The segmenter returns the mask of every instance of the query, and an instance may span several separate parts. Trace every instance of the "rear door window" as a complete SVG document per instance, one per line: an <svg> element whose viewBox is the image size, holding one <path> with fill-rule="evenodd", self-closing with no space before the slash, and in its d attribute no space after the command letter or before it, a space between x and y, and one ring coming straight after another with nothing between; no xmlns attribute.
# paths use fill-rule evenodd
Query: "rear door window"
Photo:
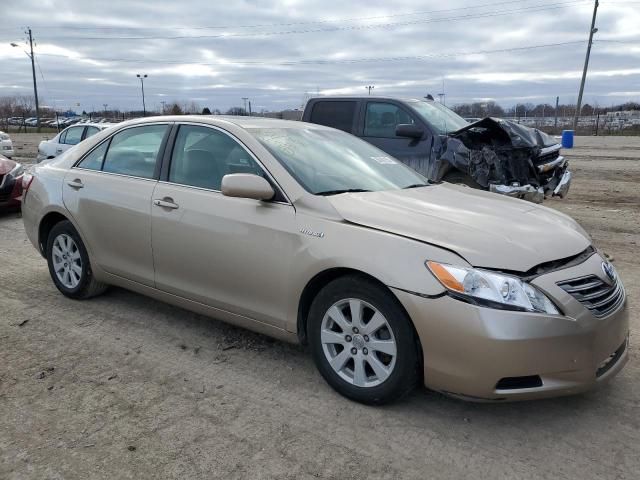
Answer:
<svg viewBox="0 0 640 480"><path fill-rule="evenodd" d="M357 101L319 101L314 104L312 109L310 121L313 123L327 126L342 130L349 133L352 133Z"/></svg>
<svg viewBox="0 0 640 480"><path fill-rule="evenodd" d="M97 133L101 130L96 127L92 126L88 126L87 128L86 126L85 139L88 138Z"/></svg>
<svg viewBox="0 0 640 480"><path fill-rule="evenodd" d="M103 161L109 143L110 142L106 141L96 148L83 159L78 165L78 167L86 169L95 170L101 170Z"/></svg>
<svg viewBox="0 0 640 480"><path fill-rule="evenodd" d="M82 139L83 132L85 127L71 127L66 131L66 135L64 139L61 143L64 143L70 145L75 145L79 143Z"/></svg>
<svg viewBox="0 0 640 480"><path fill-rule="evenodd" d="M167 129L167 125L150 125L125 129L112 137L102 168L104 172L114 173L150 179L154 177L159 152Z"/></svg>

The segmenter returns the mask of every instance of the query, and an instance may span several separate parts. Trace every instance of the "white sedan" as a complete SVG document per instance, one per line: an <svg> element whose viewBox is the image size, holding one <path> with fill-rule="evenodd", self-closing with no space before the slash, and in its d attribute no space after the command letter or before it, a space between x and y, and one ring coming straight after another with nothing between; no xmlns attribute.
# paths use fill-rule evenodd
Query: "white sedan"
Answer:
<svg viewBox="0 0 640 480"><path fill-rule="evenodd" d="M54 158L85 139L111 126L113 124L105 123L85 123L83 124L73 125L58 133L54 138L40 142L38 149L37 161L38 163L46 159Z"/></svg>
<svg viewBox="0 0 640 480"><path fill-rule="evenodd" d="M7 133L0 131L0 155L3 155L8 158L12 158L15 153L10 137Z"/></svg>

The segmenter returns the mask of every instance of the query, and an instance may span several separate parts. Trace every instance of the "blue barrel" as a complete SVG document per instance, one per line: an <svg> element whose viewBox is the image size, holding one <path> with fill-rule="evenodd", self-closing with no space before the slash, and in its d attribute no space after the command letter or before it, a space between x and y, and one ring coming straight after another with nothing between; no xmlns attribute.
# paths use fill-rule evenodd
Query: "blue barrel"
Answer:
<svg viewBox="0 0 640 480"><path fill-rule="evenodd" d="M574 130L563 130L562 133L562 144L563 148L569 148L567 149L573 148L574 138Z"/></svg>

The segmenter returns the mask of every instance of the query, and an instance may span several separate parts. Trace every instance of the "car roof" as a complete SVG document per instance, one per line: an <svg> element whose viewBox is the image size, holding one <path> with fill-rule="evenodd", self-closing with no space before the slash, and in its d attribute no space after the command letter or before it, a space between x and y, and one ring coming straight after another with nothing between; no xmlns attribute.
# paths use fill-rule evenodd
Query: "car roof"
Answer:
<svg viewBox="0 0 640 480"><path fill-rule="evenodd" d="M334 130L329 127L300 121L276 119L265 117L241 116L217 115L182 115L178 116L160 116L141 118L125 122L119 125L130 124L130 125L160 122L186 122L203 123L220 126L226 124L232 124L244 129L272 128L289 129L305 129Z"/></svg>
<svg viewBox="0 0 640 480"><path fill-rule="evenodd" d="M68 126L67 128L73 127L77 127L92 126L99 128L105 128L116 124L112 123L102 123L86 122L84 123L76 123Z"/></svg>
<svg viewBox="0 0 640 480"><path fill-rule="evenodd" d="M388 101L413 102L421 101L430 102L434 101L423 98L400 97L380 96L373 96L363 95L361 96L329 96L313 97L308 100L308 102L326 100L347 100L356 101L361 100Z"/></svg>

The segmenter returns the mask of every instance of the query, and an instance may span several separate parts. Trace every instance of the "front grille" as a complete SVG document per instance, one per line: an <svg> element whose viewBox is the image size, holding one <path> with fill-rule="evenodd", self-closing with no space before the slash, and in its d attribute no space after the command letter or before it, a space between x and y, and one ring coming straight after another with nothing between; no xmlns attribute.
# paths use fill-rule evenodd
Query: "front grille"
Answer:
<svg viewBox="0 0 640 480"><path fill-rule="evenodd" d="M621 282L616 278L614 285L609 285L595 275L587 276L556 283L560 287L581 303L596 317L604 317L615 311L619 307L623 304L625 297L624 289Z"/></svg>
<svg viewBox="0 0 640 480"><path fill-rule="evenodd" d="M540 155L534 159L534 164L537 165L541 165L552 162L554 160L559 157L560 153L560 149L553 151L543 155Z"/></svg>

